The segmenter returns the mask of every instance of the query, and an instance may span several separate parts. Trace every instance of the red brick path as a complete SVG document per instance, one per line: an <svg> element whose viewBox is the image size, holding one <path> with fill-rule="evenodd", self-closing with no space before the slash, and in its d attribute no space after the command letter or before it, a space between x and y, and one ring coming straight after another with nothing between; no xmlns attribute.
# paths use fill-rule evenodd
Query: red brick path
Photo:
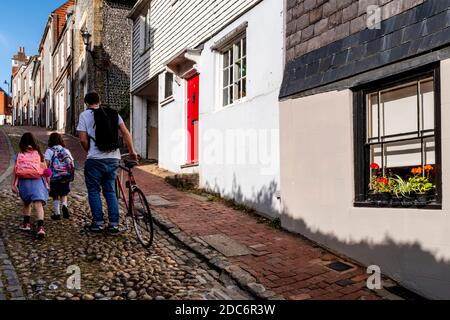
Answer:
<svg viewBox="0 0 450 320"><path fill-rule="evenodd" d="M306 240L284 231L277 230L259 222L253 217L227 207L220 203L204 201L193 198L167 184L163 179L137 169L136 179L139 185L147 195L158 195L174 203L177 206L166 208L157 208L158 213L169 220L190 236L200 236L218 234L223 234L255 250L255 254L234 258L229 258L231 262L235 263L250 273L262 284L267 288L283 296L287 299L299 300L314 299L344 299L348 300L363 299L380 299L377 295L366 289L366 282L367 276L364 270L358 266L344 273L339 273L324 266L330 262L343 260ZM67 138L68 146L78 163L84 163L85 154L75 138ZM45 140L49 132L38 128L27 128L40 138Z"/></svg>
<svg viewBox="0 0 450 320"><path fill-rule="evenodd" d="M237 264L251 274L262 284L267 288L289 299L301 300L308 299L378 299L375 294L365 289L367 276L364 269L358 267L342 274L331 270L323 265L333 261L343 260L299 237L284 231L274 229L264 224L259 223L255 218L244 213L230 208L216 202L207 202L195 199L165 183L163 179L141 171L136 176L138 184L146 194L158 195L176 204L176 206L167 208L157 208L158 213L167 218L190 236L200 236L218 234L224 234L233 239L254 249L257 253L236 258L229 258L230 261ZM348 279L354 283L344 287L336 283Z"/></svg>

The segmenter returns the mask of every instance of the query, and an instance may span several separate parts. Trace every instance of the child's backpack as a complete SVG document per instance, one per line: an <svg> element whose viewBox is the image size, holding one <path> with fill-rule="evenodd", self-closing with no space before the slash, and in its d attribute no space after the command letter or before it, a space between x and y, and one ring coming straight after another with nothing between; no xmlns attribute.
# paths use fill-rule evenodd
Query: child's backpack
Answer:
<svg viewBox="0 0 450 320"><path fill-rule="evenodd" d="M51 180L54 181L59 181L70 182L74 180L75 174L75 169L74 162L72 158L69 154L67 150L61 146L55 146L51 149L53 152L53 156L50 165L52 171L52 175Z"/></svg>
<svg viewBox="0 0 450 320"><path fill-rule="evenodd" d="M19 153L17 157L15 169L15 173L18 178L25 179L38 179L42 177L44 169L41 165L41 158L40 154L36 151L30 151L23 153Z"/></svg>

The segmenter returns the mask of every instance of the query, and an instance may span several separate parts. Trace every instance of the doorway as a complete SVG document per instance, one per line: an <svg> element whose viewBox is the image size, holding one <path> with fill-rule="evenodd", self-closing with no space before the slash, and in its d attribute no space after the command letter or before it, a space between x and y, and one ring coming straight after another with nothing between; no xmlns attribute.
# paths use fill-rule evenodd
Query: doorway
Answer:
<svg viewBox="0 0 450 320"><path fill-rule="evenodd" d="M199 74L187 80L187 144L187 164L197 164L199 161L199 155L198 151L199 137L198 138L199 130Z"/></svg>
<svg viewBox="0 0 450 320"><path fill-rule="evenodd" d="M147 159L158 162L159 157L159 138L158 127L159 117L158 102L148 100L147 103Z"/></svg>

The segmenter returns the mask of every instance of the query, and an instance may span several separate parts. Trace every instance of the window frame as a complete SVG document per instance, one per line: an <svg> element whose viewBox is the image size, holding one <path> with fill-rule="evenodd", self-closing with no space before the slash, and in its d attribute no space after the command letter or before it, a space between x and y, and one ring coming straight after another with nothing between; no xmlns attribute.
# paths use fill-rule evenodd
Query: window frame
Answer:
<svg viewBox="0 0 450 320"><path fill-rule="evenodd" d="M166 71L164 75L164 97L163 101L173 100L174 96L174 85L175 77L174 73L170 72L171 71ZM171 85L171 94L168 95L167 92L168 88L167 87L168 81L167 81L169 76L173 77L172 78Z"/></svg>
<svg viewBox="0 0 450 320"><path fill-rule="evenodd" d="M227 46L223 47L220 51L221 58L220 59L220 104L221 108L226 108L242 102L248 95L248 39L247 34L248 33L244 32L234 37ZM240 76L238 79L242 86L245 80L245 96L238 98L235 97L235 88L237 81L235 69L235 64L239 61L245 61L245 76L242 76L242 70ZM228 68L228 72L232 72L232 82L225 86L224 79L224 73ZM225 104L225 100L224 91L231 89L233 96L232 101L229 99L227 104ZM231 63L225 67L224 63L225 55L230 52L232 56ZM238 42L241 46L241 55L239 59L236 58L236 47L238 46ZM243 53L245 46L245 56Z"/></svg>
<svg viewBox="0 0 450 320"><path fill-rule="evenodd" d="M367 136L367 95L374 92L385 90L410 82L423 80L427 78L433 77L434 85L434 95L435 159L436 181L436 198L434 202L420 209L442 209L442 155L441 120L441 89L440 66L436 63L376 81L353 89L353 122L354 144L354 184L355 188L354 203L354 207L379 207L368 201L368 190L370 169L370 149L366 148ZM384 206L384 208L393 208L393 206ZM411 209L417 209L414 205Z"/></svg>
<svg viewBox="0 0 450 320"><path fill-rule="evenodd" d="M146 51L152 47L151 45L152 39L151 20L151 6L149 3L148 6L146 8L146 13L144 17L145 24L144 29L144 51Z"/></svg>

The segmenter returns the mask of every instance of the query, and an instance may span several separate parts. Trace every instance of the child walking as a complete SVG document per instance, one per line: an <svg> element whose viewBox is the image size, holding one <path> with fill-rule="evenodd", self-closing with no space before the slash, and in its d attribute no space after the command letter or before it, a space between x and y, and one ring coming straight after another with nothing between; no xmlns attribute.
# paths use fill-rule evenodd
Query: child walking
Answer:
<svg viewBox="0 0 450 320"><path fill-rule="evenodd" d="M35 210L37 218L37 236L39 240L45 238L44 219L44 207L48 199L48 173L45 172L46 166L44 162L44 157L34 136L30 133L25 133L21 138L19 145L19 152L16 159L12 181L12 191L19 195L24 204L23 211L23 222L20 226L20 230L28 232L31 231L31 213L33 206ZM47 174L47 177L43 176Z"/></svg>
<svg viewBox="0 0 450 320"><path fill-rule="evenodd" d="M68 206L68 196L70 192L70 182L72 182L74 178L74 163L73 158L70 152L66 147L62 136L58 133L52 133L49 138L48 144L48 148L45 153L44 157L48 167L52 170L52 175L50 183L50 191L49 195L53 198L54 209L51 218L54 220L61 220L61 211L64 218L69 220L70 214Z"/></svg>

